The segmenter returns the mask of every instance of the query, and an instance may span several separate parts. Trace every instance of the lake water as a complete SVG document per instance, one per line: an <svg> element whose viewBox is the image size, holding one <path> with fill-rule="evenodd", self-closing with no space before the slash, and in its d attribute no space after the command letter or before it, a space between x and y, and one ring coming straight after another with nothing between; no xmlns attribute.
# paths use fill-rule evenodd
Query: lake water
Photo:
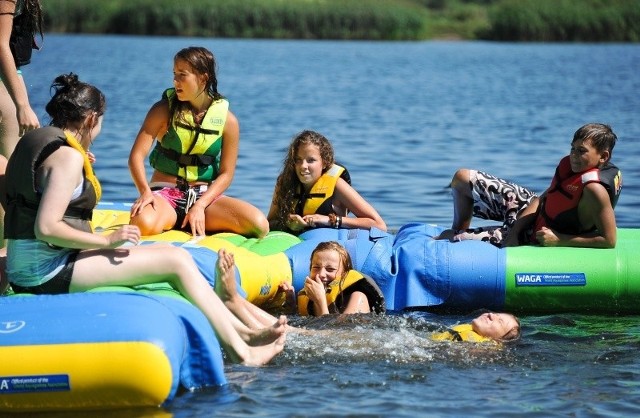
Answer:
<svg viewBox="0 0 640 418"><path fill-rule="evenodd" d="M375 206L391 228L415 221L448 225L451 221L451 199L445 187L456 168L463 166L480 168L543 192L559 159L568 153L573 132L585 122L609 123L620 138L612 156L624 173L624 188L616 210L619 227L640 227L638 167L640 128L640 45L606 44L514 44L471 42L351 42L250 40L46 35L43 49L24 70L34 108L42 110L49 97L49 85L57 74L73 71L103 90L109 100L103 131L92 149L98 159L95 168L104 185L104 201L131 201L138 197L127 168L127 156L147 109L172 82L172 57L182 46L201 45L212 49L218 60L219 90L228 97L241 126L240 156L234 182L228 194L243 198L266 212L285 151L293 135L306 128L320 131L333 141L339 161L349 168L355 187ZM337 336L326 339L290 338L285 353L268 366L256 369L227 365L228 387L181 395L164 409L120 411L114 416L417 416L627 416L640 414L640 327L637 317L573 315L523 316L523 341L504 350L476 349L429 344L424 337L437 324L451 324L469 317L413 313L331 326Z"/></svg>

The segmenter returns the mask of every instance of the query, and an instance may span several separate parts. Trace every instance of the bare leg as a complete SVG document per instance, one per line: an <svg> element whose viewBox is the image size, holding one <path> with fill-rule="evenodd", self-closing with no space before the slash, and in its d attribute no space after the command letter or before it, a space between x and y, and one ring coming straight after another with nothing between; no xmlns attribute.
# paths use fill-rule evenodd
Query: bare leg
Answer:
<svg viewBox="0 0 640 418"><path fill-rule="evenodd" d="M167 201L161 197L155 195L153 205L148 205L136 216L131 218L130 224L140 227L141 235L145 236L156 235L173 228L177 220L177 216L175 211Z"/></svg>
<svg viewBox="0 0 640 418"><path fill-rule="evenodd" d="M216 272L215 291L230 311L244 323L248 327L254 329L258 329L272 324L276 318L240 296L237 290L235 276L234 272L235 262L233 254L221 248L218 253L218 260L216 266Z"/></svg>
<svg viewBox="0 0 640 418"><path fill-rule="evenodd" d="M223 196L207 207L205 212L206 218L206 228L207 232L231 232L246 236L261 238L265 236L269 231L269 224L264 214L256 207L245 201L227 196Z"/></svg>
<svg viewBox="0 0 640 418"><path fill-rule="evenodd" d="M282 316L268 328L258 332L250 329L240 322L225 306L199 271L188 252L178 247L160 246L142 246L124 249L108 250L90 250L81 252L75 264L70 290L74 292L87 290L98 286L115 285L130 286L165 281L171 284L204 313L215 331L221 344L233 360L248 365L261 365L268 362L283 349L285 340L286 318ZM249 344L262 344L255 347Z"/></svg>
<svg viewBox="0 0 640 418"><path fill-rule="evenodd" d="M6 175L7 158L0 154L0 247L5 247L4 232L4 221L3 223L6 207ZM0 290L0 294L2 293Z"/></svg>
<svg viewBox="0 0 640 418"><path fill-rule="evenodd" d="M0 297L6 291L9 285L9 282L6 275L6 255L7 252L6 247L0 249Z"/></svg>
<svg viewBox="0 0 640 418"><path fill-rule="evenodd" d="M468 229L470 226L473 213L473 199L469 185L470 177L469 169L459 169L453 176L451 183L454 207L454 216L452 224L452 230L459 230Z"/></svg>

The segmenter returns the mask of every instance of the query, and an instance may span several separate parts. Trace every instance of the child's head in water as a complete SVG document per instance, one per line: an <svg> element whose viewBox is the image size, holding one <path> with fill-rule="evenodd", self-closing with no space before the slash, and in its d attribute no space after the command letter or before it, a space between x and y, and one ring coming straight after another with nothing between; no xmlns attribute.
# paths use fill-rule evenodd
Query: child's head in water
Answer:
<svg viewBox="0 0 640 418"><path fill-rule="evenodd" d="M471 323L473 331L482 336L498 341L510 341L518 339L520 336L520 323L517 317L508 313L502 313L486 312L475 318Z"/></svg>
<svg viewBox="0 0 640 418"><path fill-rule="evenodd" d="M321 242L313 251L310 258L310 272L309 277L314 278L319 277L325 286L336 279L342 279L353 267L350 255L342 245L335 241L328 241L326 242Z"/></svg>

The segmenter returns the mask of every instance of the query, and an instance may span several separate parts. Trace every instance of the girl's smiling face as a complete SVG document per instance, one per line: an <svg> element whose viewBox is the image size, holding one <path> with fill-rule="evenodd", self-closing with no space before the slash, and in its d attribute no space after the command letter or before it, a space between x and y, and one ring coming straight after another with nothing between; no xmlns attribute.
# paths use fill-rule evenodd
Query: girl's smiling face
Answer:
<svg viewBox="0 0 640 418"><path fill-rule="evenodd" d="M173 75L173 81L178 100L182 101L191 102L193 101L204 92L205 86L204 76L199 75L195 73L191 65L187 61L180 59L176 59L174 62Z"/></svg>
<svg viewBox="0 0 640 418"><path fill-rule="evenodd" d="M321 251L317 251L314 255L311 264L310 278L319 277L321 281L325 284L325 286L337 278L341 278L343 274L343 268L340 255L337 251L331 250L325 250Z"/></svg>
<svg viewBox="0 0 640 418"><path fill-rule="evenodd" d="M296 153L295 160L295 166L296 174L300 182L303 184L305 191L310 190L312 186L316 183L321 176L323 172L324 167L318 146L309 143L300 145Z"/></svg>

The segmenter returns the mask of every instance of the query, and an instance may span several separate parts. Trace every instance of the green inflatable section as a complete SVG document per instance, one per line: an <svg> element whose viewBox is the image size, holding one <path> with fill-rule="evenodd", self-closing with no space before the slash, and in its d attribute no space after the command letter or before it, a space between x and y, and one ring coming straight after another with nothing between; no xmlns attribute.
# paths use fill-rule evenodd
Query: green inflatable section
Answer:
<svg viewBox="0 0 640 418"><path fill-rule="evenodd" d="M637 313L640 300L640 229L619 229L617 247L612 249L562 248L548 248L527 246L507 249L505 287L506 293L505 310L517 312L542 312L621 313Z"/></svg>
<svg viewBox="0 0 640 418"><path fill-rule="evenodd" d="M291 234L280 231L270 231L263 239L251 238L247 238L241 235L226 233L215 235L219 238L229 242L235 246L244 248L259 255L266 256L283 252L296 244L300 243L301 239Z"/></svg>

